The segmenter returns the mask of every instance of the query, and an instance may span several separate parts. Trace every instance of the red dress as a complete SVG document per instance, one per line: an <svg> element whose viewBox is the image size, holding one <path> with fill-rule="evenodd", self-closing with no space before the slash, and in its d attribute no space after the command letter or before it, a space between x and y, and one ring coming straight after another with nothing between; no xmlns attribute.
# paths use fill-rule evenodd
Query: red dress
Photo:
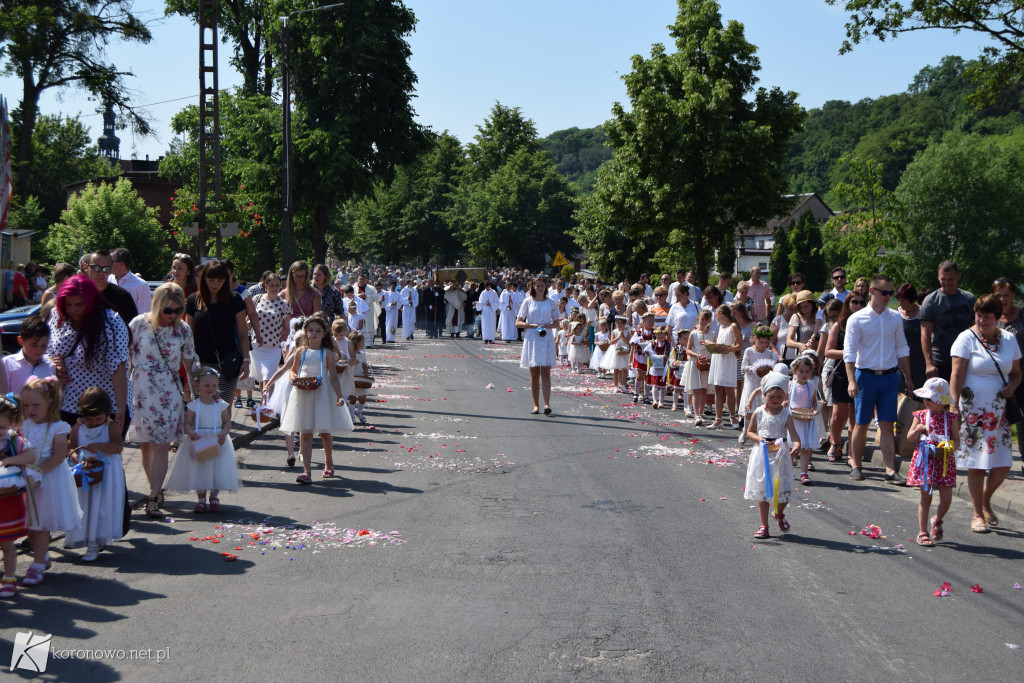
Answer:
<svg viewBox="0 0 1024 683"><path fill-rule="evenodd" d="M640 329L636 332L631 340L634 351L632 365L633 370L641 370L646 374L647 362L646 355L644 355L642 345L646 342L653 340L654 336L653 330Z"/></svg>
<svg viewBox="0 0 1024 683"><path fill-rule="evenodd" d="M915 450L907 478L907 486L921 486L927 483L927 488L950 488L956 486L956 463L954 454L951 450L944 458L942 450L937 448L925 458L920 457L920 442ZM926 409L913 412L919 422L926 425L932 442L949 440L954 432L954 418L950 412L935 413Z"/></svg>
<svg viewBox="0 0 1024 683"><path fill-rule="evenodd" d="M26 518L26 509L24 499L24 493L18 493L0 498L0 541L11 541L16 540L27 535Z"/></svg>

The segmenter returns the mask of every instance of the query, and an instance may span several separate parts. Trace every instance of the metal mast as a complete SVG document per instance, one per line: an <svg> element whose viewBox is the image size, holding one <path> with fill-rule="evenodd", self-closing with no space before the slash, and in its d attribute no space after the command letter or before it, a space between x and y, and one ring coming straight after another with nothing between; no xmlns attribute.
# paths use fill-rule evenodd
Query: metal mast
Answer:
<svg viewBox="0 0 1024 683"><path fill-rule="evenodd" d="M198 161L199 195L199 224L204 233L199 240L199 257L202 258L204 239L210 229L217 229L215 222L207 220L207 215L218 211L221 201L221 167L218 69L217 34L217 19L218 13L217 0L199 0L199 26L200 30L199 55L200 102L199 107L199 157ZM222 239L218 229L216 239L216 257L221 259Z"/></svg>

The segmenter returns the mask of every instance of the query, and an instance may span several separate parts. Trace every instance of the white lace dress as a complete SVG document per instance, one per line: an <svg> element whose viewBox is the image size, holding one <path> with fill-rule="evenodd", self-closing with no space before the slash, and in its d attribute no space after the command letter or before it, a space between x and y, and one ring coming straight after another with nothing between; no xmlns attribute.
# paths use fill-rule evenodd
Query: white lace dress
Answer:
<svg viewBox="0 0 1024 683"><path fill-rule="evenodd" d="M239 483L236 454L229 434L224 443L220 445L218 455L201 462L197 460L192 452L192 442L189 436L183 436L166 483L168 489L175 492L204 491L213 490L234 492L238 490ZM193 412L195 419L191 426L201 437L219 433L222 427L221 416L227 404L218 398L214 404L203 404L198 398L187 404L187 409Z"/></svg>
<svg viewBox="0 0 1024 683"><path fill-rule="evenodd" d="M728 353L712 353L708 381L709 386L732 387L737 386L737 373L738 359L734 352ZM730 346L735 345L736 341L734 338L731 326L727 326L720 329L717 336L717 343Z"/></svg>
<svg viewBox="0 0 1024 683"><path fill-rule="evenodd" d="M67 531L65 537L65 547L70 548L84 547L91 544L102 546L113 540L120 539L124 533L125 476L120 454L97 453L84 450L79 452L80 458L96 456L104 463L103 481L89 487L88 492L83 488L77 488L79 504L84 513L83 524L76 529ZM93 428L86 428L84 424L79 425L78 440L79 445L109 442L109 425L105 423Z"/></svg>
<svg viewBox="0 0 1024 683"><path fill-rule="evenodd" d="M753 411L757 421L757 434L763 439L773 440L779 450L769 451L762 443L755 443L750 453L744 495L744 499L762 502L772 502L772 496L768 496L766 482L770 478L772 488L778 486L778 503L788 503L793 490L793 469L790 449L785 439L790 412L788 408L783 408L778 415L773 415L766 410L764 405ZM766 473L765 458L767 452L768 470Z"/></svg>
<svg viewBox="0 0 1024 683"><path fill-rule="evenodd" d="M38 515L36 523L28 525L32 530L65 531L74 530L81 526L83 514L78 498L71 468L65 461L61 461L55 468L43 475L42 483L34 492L35 504ZM64 421L49 423L37 423L27 418L22 424L21 433L37 452L37 465L51 458L53 441L56 436L70 434L71 427Z"/></svg>

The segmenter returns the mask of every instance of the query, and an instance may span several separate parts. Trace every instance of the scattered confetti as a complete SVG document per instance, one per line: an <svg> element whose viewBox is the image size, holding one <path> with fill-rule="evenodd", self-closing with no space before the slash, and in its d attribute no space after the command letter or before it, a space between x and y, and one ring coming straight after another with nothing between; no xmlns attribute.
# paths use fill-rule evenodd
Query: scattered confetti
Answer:
<svg viewBox="0 0 1024 683"><path fill-rule="evenodd" d="M975 593L983 593L983 590L979 583L971 586L971 591Z"/></svg>

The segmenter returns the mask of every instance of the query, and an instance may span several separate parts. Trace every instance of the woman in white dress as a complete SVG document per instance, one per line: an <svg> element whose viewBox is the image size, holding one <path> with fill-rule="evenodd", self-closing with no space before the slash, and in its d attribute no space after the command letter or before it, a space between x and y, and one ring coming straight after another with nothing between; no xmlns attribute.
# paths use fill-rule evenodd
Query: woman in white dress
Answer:
<svg viewBox="0 0 1024 683"><path fill-rule="evenodd" d="M727 402L733 429L740 429L740 424L736 408L737 398L736 394L738 358L736 354L742 350L742 334L739 324L735 321L731 308L723 303L716 309L716 316L719 327L716 343L723 346L718 352L712 354L708 380L708 384L714 387L716 418L709 428L716 429L721 427L724 407Z"/></svg>
<svg viewBox="0 0 1024 683"><path fill-rule="evenodd" d="M978 298L975 303L975 324L958 336L951 349L953 368L951 379L952 411L961 416L960 448L956 455L957 466L968 470L968 485L974 509L971 530L978 533L986 533L989 526L997 526L999 521L991 507L992 496L1008 475L1012 462L1011 428L1005 415L1006 399L1012 396L1021 379L1020 359L1021 353L1014 334L998 328L997 322L1002 313L1002 303L995 295L990 294Z"/></svg>
<svg viewBox="0 0 1024 683"><path fill-rule="evenodd" d="M484 290L480 293L479 298L475 305L476 310L480 312L481 336L485 344L494 344L497 322L497 313L500 302L497 293L494 291L492 282L489 280L484 283Z"/></svg>
<svg viewBox="0 0 1024 683"><path fill-rule="evenodd" d="M544 414L551 415L550 400L551 386L550 371L556 362L554 332L558 327L560 316L554 299L547 296L548 283L545 277L539 276L532 281L530 295L524 300L517 317L517 327L524 330L524 341L521 359L521 367L529 368L531 376L531 391L533 399L533 414L539 413L539 396L542 388L544 399Z"/></svg>

